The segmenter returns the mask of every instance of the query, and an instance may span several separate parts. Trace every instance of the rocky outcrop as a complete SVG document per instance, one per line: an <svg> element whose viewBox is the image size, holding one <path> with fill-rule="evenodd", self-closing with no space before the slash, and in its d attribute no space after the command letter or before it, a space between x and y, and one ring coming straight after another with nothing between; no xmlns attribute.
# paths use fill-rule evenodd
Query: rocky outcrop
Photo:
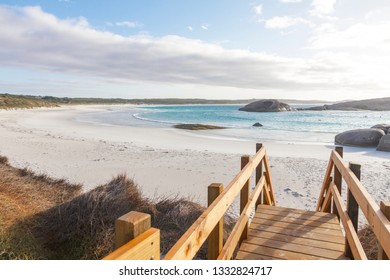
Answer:
<svg viewBox="0 0 390 280"><path fill-rule="evenodd" d="M240 111L255 112L279 112L288 111L292 111L295 110L288 105L288 104L277 101L279 100L271 99L264 99L262 100L256 101L249 104L239 109Z"/></svg>
<svg viewBox="0 0 390 280"><path fill-rule="evenodd" d="M390 124L378 124L373 126L370 128L375 128L383 130L386 134L389 133L390 128Z"/></svg>
<svg viewBox="0 0 390 280"><path fill-rule="evenodd" d="M390 134L386 134L388 135L385 135L381 138L376 150L379 151L383 151L390 152Z"/></svg>
<svg viewBox="0 0 390 280"><path fill-rule="evenodd" d="M253 127L262 127L263 125L261 123L257 122L253 124Z"/></svg>
<svg viewBox="0 0 390 280"><path fill-rule="evenodd" d="M383 130L374 128L368 129L358 129L346 131L336 135L335 139L335 143L337 144L354 146L367 147L376 147L379 143L381 139L385 134Z"/></svg>
<svg viewBox="0 0 390 280"><path fill-rule="evenodd" d="M390 111L390 97L386 97L388 98L369 99L365 100L353 101L344 102L327 105L313 107L298 109L301 110L335 110L356 111L360 110L381 111Z"/></svg>

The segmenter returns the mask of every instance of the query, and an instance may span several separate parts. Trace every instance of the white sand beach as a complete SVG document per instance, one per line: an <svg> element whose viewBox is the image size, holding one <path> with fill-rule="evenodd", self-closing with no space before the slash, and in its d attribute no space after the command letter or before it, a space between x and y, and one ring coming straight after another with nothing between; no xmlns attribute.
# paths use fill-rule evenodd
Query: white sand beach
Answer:
<svg viewBox="0 0 390 280"><path fill-rule="evenodd" d="M208 137L207 132L186 131L164 127L142 126L142 124L119 126L80 121L80 117L92 113L108 111L113 106L71 106L58 108L0 111L0 154L8 157L11 163L17 167L27 167L35 171L44 173L57 178L65 178L72 182L85 184L85 191L105 182L120 173L125 173L136 181L144 194L151 198L166 196L178 196L192 199L204 205L206 201L207 186L212 183L222 183L226 186L240 170L240 156L244 154L254 155L256 142ZM287 207L295 207L314 211L332 146L326 146L318 144L279 142L265 142L259 139L266 147L270 162L275 194L278 204ZM353 161L362 164L362 180L363 184L376 201L390 200L390 153L378 152L371 148L358 148L344 147L344 156L347 161Z"/></svg>

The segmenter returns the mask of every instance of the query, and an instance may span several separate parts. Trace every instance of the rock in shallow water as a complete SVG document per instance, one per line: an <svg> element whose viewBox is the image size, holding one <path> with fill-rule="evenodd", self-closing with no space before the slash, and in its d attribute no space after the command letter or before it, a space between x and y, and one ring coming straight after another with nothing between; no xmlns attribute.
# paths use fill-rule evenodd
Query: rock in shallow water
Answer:
<svg viewBox="0 0 390 280"><path fill-rule="evenodd" d="M262 127L263 125L261 123L257 122L253 124L253 127Z"/></svg>
<svg viewBox="0 0 390 280"><path fill-rule="evenodd" d="M389 133L390 128L390 124L378 124L370 128L375 128L383 130L385 133Z"/></svg>
<svg viewBox="0 0 390 280"><path fill-rule="evenodd" d="M277 101L279 100L271 99L263 99L265 100L261 100L253 102L239 109L240 111L255 112L278 112L289 111L293 111L295 110L288 105L288 104Z"/></svg>
<svg viewBox="0 0 390 280"><path fill-rule="evenodd" d="M376 147L381 139L385 134L383 130L374 128L368 129L358 129L346 131L336 135L335 138L335 143L337 144L354 146L367 147Z"/></svg>
<svg viewBox="0 0 390 280"><path fill-rule="evenodd" d="M376 150L381 151L383 151L390 152L390 134L386 134L388 135L385 135L381 138L377 148Z"/></svg>

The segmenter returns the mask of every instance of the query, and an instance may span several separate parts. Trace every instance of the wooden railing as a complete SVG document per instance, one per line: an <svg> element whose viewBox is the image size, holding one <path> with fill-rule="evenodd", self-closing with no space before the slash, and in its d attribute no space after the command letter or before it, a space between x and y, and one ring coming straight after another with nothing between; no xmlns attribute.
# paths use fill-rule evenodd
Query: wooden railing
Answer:
<svg viewBox="0 0 390 280"><path fill-rule="evenodd" d="M241 156L241 170L238 174L224 190L222 184L213 184L209 186L208 196L209 206L206 210L186 232L171 249L164 258L166 260L186 260L193 259L205 241L208 240L208 259L228 260L232 258L235 249L240 242L248 237L248 224L250 215L257 205L263 203L270 205L275 205L275 201L269 169L268 160L265 149L261 144L257 144L255 157ZM223 244L223 219L226 212L238 195L240 195L240 216L225 244ZM255 187L250 195L250 177L255 171ZM263 174L263 164L265 171Z"/></svg>
<svg viewBox="0 0 390 280"><path fill-rule="evenodd" d="M337 147L331 154L317 205L317 211L336 213L345 231L346 240L345 255L350 258L362 260L367 259L367 257L360 242L357 234L359 209L364 214L378 241L379 249L378 257L381 259L387 259L390 254L390 204L382 202L379 207L360 182L360 165L351 162L348 167L342 158L343 152L342 147ZM341 196L342 188L342 178L347 186L347 205L345 206ZM333 171L333 177L331 177Z"/></svg>
<svg viewBox="0 0 390 280"><path fill-rule="evenodd" d="M193 259L206 240L208 240L208 259L215 259L224 260L231 259L237 246L248 237L248 228L250 215L258 204L276 205L275 201L267 155L265 149L262 144L256 144L256 153L253 157L241 156L241 171L224 190L222 184L211 184L208 188L208 208L183 235L165 256L163 260L178 260ZM150 216L142 213L131 212L118 219L116 223L116 250L103 259L160 259L160 247L159 231L150 227ZM225 244L223 244L223 227L224 215L238 195L240 196L240 216ZM255 187L251 193L250 178L255 171Z"/></svg>

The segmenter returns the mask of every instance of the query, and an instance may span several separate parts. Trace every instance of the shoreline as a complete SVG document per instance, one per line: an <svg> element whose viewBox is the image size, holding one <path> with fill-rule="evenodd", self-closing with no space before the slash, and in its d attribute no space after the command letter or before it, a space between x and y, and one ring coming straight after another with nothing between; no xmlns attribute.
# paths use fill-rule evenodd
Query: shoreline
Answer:
<svg viewBox="0 0 390 280"><path fill-rule="evenodd" d="M0 111L0 154L8 157L12 165L19 167L28 167L34 171L44 173L57 178L65 178L74 183L84 183L85 191L106 182L119 173L126 173L139 185L142 192L150 198L165 196L172 197L177 195L205 205L208 185L212 183L223 183L225 187L240 170L240 156L244 154L254 155L256 142L248 140L236 140L214 137L202 132L184 131L168 127L144 127L140 124L132 126L118 126L103 124L80 122L77 118L88 113L107 112L111 108L119 108L124 106L78 105L68 107L6 111ZM304 209L314 209L318 197L330 152L334 146L302 143L282 143L274 141L260 141L265 145L270 161L272 178L275 186L275 193L278 203L286 207L296 207ZM344 147L344 156L345 160L362 163L362 182L375 200L386 199L390 196L387 186L390 186L390 178L384 175L390 170L390 154L383 152L377 152L373 149Z"/></svg>

